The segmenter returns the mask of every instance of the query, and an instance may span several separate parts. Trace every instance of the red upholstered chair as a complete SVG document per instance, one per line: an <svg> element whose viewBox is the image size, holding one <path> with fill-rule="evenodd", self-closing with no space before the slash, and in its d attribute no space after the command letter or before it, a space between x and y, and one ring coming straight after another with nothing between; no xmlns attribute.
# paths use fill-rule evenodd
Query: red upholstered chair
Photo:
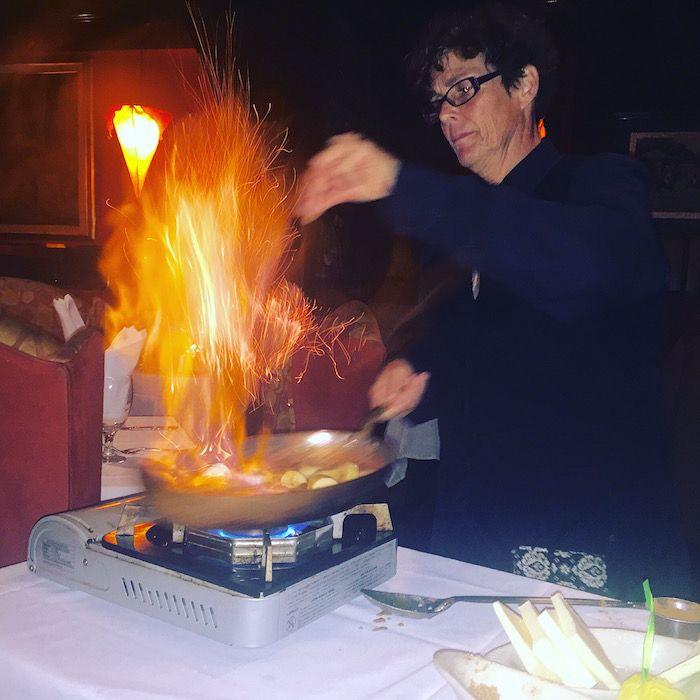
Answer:
<svg viewBox="0 0 700 700"><path fill-rule="evenodd" d="M264 422L275 432L302 431L319 429L354 430L360 427L369 410L368 391L383 364L386 354L376 321L368 307L360 302L347 302L326 317L321 328L322 333L332 327L345 326L323 354L309 354L308 350L301 350L295 353L281 380L265 390L266 414ZM333 338L335 334L323 334L327 338Z"/></svg>
<svg viewBox="0 0 700 700"><path fill-rule="evenodd" d="M100 329L89 325L64 344L63 337L52 303L53 298L64 295L65 291L40 283L11 278L0 278L0 315L27 322L52 334L60 341L60 348L49 360L36 357L0 342L0 567L24 560L29 532L36 520L47 514L90 505L100 500L102 387L103 383L103 337ZM86 304L83 300L75 299L85 320L90 325L100 321L100 303Z"/></svg>

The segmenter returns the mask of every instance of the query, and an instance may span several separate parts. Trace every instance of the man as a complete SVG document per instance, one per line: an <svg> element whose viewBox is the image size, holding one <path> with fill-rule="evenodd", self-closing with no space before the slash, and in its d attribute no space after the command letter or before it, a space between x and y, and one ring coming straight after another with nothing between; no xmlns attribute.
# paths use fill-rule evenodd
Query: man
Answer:
<svg viewBox="0 0 700 700"><path fill-rule="evenodd" d="M680 534L673 487L667 473L657 363L664 272L649 216L644 176L636 162L610 154L589 158L561 155L539 131L557 62L541 27L514 9L491 4L437 26L416 53L417 82L425 88L428 117L436 119L467 175L453 178L406 164L354 133L337 136L309 163L297 212L308 222L338 203L378 201L393 228L439 247L455 264L470 267L458 290L433 314L434 323L412 361L397 359L387 365L371 390L371 403L387 407L386 415L405 415L419 404L431 375L432 411L423 417L439 416L442 454L432 550L441 554L599 592L639 597L642 579L649 575L655 593L682 595L689 585L687 553Z"/></svg>

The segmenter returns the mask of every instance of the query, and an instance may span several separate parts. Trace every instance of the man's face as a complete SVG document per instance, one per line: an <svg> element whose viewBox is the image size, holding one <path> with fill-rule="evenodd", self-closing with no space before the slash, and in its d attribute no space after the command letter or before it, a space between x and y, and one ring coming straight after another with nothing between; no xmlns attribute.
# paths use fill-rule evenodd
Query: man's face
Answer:
<svg viewBox="0 0 700 700"><path fill-rule="evenodd" d="M499 76L481 86L480 90L470 101L456 108L443 101L439 119L443 133L453 149L461 165L488 179L488 174L498 170L506 155L508 145L520 127L524 126L525 115L513 90L507 92ZM494 70L485 64L483 54L467 59L454 52L449 52L443 60L443 71L434 73L432 88L435 96L443 96L455 82L467 77L479 77Z"/></svg>

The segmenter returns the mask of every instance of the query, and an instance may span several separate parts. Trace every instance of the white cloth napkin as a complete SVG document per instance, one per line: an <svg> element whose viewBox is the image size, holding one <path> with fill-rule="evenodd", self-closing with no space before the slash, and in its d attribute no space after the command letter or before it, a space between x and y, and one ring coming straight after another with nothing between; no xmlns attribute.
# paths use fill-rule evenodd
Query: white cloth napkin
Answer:
<svg viewBox="0 0 700 700"><path fill-rule="evenodd" d="M440 442L438 420L434 419L415 425L407 417L388 421L384 437L395 444L397 448L397 460L392 463L392 467L385 481L387 486L391 487L406 477L407 459L422 460L437 460L440 456Z"/></svg>
<svg viewBox="0 0 700 700"><path fill-rule="evenodd" d="M138 331L134 326L124 328L119 332L105 352L105 362L104 371L105 377L129 377L133 372L139 359L147 335L145 330Z"/></svg>
<svg viewBox="0 0 700 700"><path fill-rule="evenodd" d="M69 293L62 298L57 298L53 300L53 305L59 317L63 332L65 341L68 341L76 332L85 327L85 324L75 302Z"/></svg>
<svg viewBox="0 0 700 700"><path fill-rule="evenodd" d="M129 381L139 359L146 337L146 330L137 331L135 327L125 327L119 332L105 352L104 365L104 373L105 379L103 399L103 419L119 421L126 417L130 401L129 396L131 385Z"/></svg>

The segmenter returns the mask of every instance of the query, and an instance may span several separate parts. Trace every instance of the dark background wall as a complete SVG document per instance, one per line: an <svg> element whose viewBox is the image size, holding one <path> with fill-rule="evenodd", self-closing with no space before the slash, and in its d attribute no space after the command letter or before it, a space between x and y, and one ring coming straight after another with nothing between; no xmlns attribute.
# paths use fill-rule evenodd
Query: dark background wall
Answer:
<svg viewBox="0 0 700 700"><path fill-rule="evenodd" d="M327 134L346 129L357 129L377 138L403 156L436 161L435 150L451 163L452 158L438 136L424 127L402 79L404 58L433 13L471 4L442 0L407 3L378 0L371 2L295 3L267 2L240 4L236 11L241 53L250 67L255 92L262 102L270 99L280 112L292 115L293 133L306 144L317 146ZM551 30L561 54L563 67L559 92L548 121L551 133L564 148L582 151L613 147L617 113L637 113L692 124L700 113L698 26L700 7L697 2L672 0L668 2L578 0L533 1L517 3L542 18Z"/></svg>

